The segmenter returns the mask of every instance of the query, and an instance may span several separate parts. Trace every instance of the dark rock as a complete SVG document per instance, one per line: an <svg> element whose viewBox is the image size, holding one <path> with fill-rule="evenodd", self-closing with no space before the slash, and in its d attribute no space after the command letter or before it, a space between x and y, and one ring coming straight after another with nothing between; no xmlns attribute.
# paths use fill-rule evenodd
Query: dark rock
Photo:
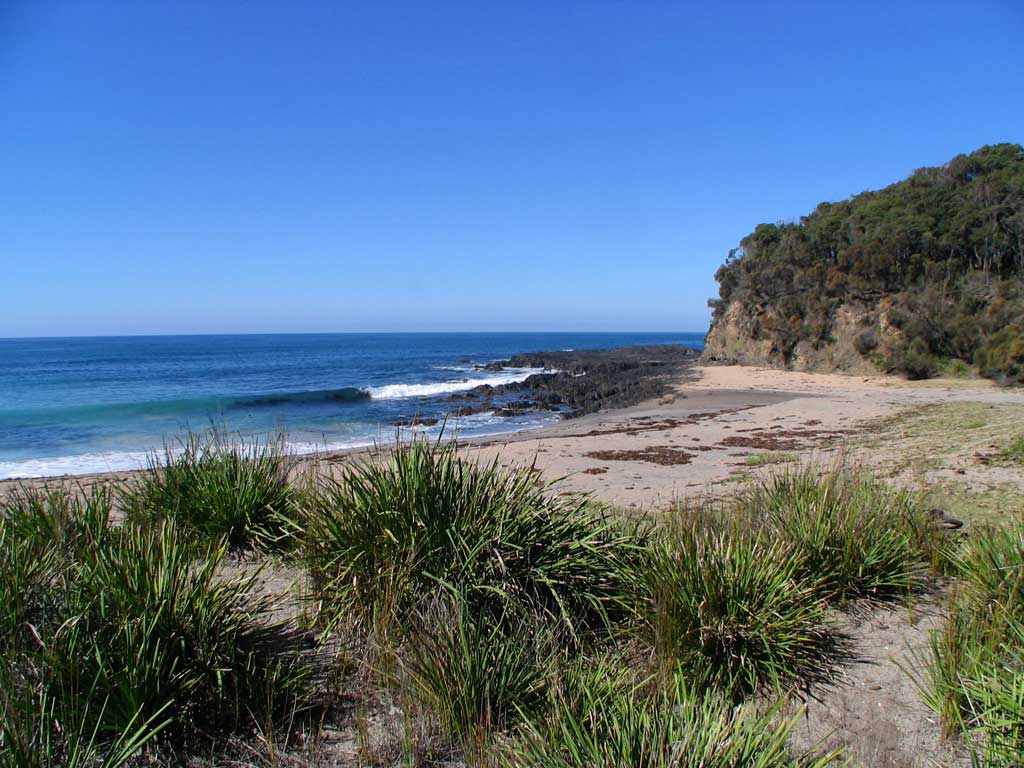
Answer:
<svg viewBox="0 0 1024 768"><path fill-rule="evenodd" d="M963 521L949 516L941 508L933 508L928 510L928 514L937 527L947 530L956 530L961 529L964 525Z"/></svg>
<svg viewBox="0 0 1024 768"><path fill-rule="evenodd" d="M411 419L400 420L393 422L393 426L399 427L434 426L439 423L439 418L427 418L415 417Z"/></svg>

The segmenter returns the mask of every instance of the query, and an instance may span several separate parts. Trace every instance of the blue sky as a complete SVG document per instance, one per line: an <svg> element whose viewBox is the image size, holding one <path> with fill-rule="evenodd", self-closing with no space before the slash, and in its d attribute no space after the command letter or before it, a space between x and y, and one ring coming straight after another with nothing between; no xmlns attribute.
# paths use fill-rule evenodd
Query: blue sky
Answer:
<svg viewBox="0 0 1024 768"><path fill-rule="evenodd" d="M1024 139L1024 1L811 3L525 2L49 2L0 2L0 336L196 332L420 330L701 330L708 324L707 298L717 292L713 274L730 249L759 222L797 218L819 203L880 186L984 144Z"/></svg>

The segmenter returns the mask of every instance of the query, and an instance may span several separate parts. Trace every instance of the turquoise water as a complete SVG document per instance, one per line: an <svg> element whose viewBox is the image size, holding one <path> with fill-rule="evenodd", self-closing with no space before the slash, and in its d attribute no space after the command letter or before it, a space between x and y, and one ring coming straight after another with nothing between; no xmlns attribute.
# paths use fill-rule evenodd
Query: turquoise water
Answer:
<svg viewBox="0 0 1024 768"><path fill-rule="evenodd" d="M0 339L0 478L71 474L141 467L148 452L188 432L219 426L236 435L286 434L290 449L297 452L358 446L394 436L393 422L414 416L443 417L450 406L450 394L483 383L495 384L526 378L531 370L479 371L472 366L530 351L605 348L635 344L680 343L701 349L704 333L455 333L447 334L319 334ZM450 421L448 428L466 436L525 429L549 423L558 417L547 413L503 418L484 413Z"/></svg>

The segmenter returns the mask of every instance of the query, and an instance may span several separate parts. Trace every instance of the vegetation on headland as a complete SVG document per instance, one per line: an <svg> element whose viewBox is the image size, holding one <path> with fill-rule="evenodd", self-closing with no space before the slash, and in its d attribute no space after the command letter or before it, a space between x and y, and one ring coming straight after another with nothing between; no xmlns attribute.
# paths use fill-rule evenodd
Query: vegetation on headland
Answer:
<svg viewBox="0 0 1024 768"><path fill-rule="evenodd" d="M866 192L837 203L823 203L798 222L761 224L739 244L716 274L720 296L710 302L714 317L708 341L709 354L730 357L723 335L728 331L757 349L763 363L811 365L845 333L855 352L883 368L915 378L927 378L946 368L971 365L982 375L1003 383L1024 383L1024 147L1002 143L957 156L944 166L918 169L911 177L878 191Z"/></svg>
<svg viewBox="0 0 1024 768"><path fill-rule="evenodd" d="M18 491L0 500L0 648L4 661L0 691L0 765L84 765L228 759L243 748L250 763L272 762L317 740L318 724L348 710L355 719L360 764L460 760L469 765L542 766L819 766L843 764L841 754L797 754L790 745L792 699L812 694L854 657L836 617L858 600L899 601L932 587L936 574L951 573L960 587L949 608L955 633L936 635L937 654L918 670L928 703L992 765L1010 765L1024 645L1018 608L1024 554L1019 529L963 542L935 529L919 500L852 469L808 467L773 468L733 501L709 507L677 508L658 521L639 521L541 483L531 468L510 469L468 461L452 443L415 441L303 485L275 515L288 515L288 557L308 575L308 598L299 614L285 621L256 586L257 574L224 561L229 544L244 558L263 546L263 537L234 538L235 526L196 526L193 509L222 509L221 466L198 464L147 501L148 513L115 520L115 504L132 502L163 471L155 466L124 489ZM367 712L382 708L400 713L401 731L391 747L374 742ZM273 488L280 468L257 460L237 479L243 487Z"/></svg>

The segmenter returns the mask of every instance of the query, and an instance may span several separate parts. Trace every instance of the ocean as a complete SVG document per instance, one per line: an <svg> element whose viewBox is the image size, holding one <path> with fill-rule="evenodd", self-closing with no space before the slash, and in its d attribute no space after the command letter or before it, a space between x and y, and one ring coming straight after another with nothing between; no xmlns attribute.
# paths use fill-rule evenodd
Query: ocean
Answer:
<svg viewBox="0 0 1024 768"><path fill-rule="evenodd" d="M704 333L675 333L451 333L223 335L0 339L0 479L135 469L145 465L150 453L189 434L215 428L241 437L285 435L288 450L299 453L355 447L395 438L394 422L417 417L444 418L451 405L449 395L484 383L499 384L520 380L535 372L531 369L484 371L474 367L525 352L607 348L639 344L679 343L702 350ZM483 413L447 420L448 433L471 436L531 429L557 420L558 415L545 412L503 417ZM435 435L440 426L416 428Z"/></svg>

